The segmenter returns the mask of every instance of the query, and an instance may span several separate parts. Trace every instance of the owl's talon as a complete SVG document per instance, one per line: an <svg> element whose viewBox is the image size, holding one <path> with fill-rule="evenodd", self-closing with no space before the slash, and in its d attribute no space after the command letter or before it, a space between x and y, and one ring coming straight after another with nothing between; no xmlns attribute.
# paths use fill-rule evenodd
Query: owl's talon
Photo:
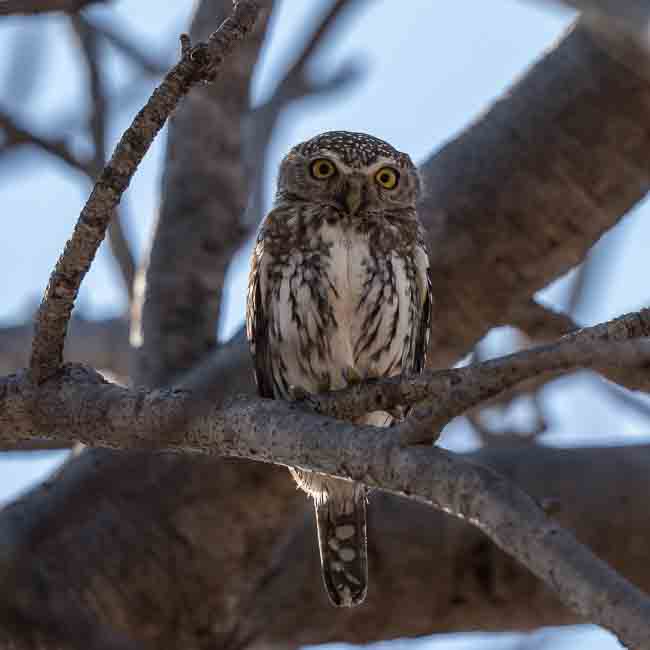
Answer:
<svg viewBox="0 0 650 650"><path fill-rule="evenodd" d="M289 388L289 396L292 401L305 401L309 397L309 393L305 390L298 386L291 385Z"/></svg>
<svg viewBox="0 0 650 650"><path fill-rule="evenodd" d="M362 383L363 379L362 375L352 366L348 366L342 370L342 375L348 386L354 385Z"/></svg>
<svg viewBox="0 0 650 650"><path fill-rule="evenodd" d="M443 427L439 425L438 420L432 416L431 409L425 407L423 408L416 408L410 416L396 427L398 429L397 434L399 443L401 447L406 447L416 445L433 445L440 437Z"/></svg>

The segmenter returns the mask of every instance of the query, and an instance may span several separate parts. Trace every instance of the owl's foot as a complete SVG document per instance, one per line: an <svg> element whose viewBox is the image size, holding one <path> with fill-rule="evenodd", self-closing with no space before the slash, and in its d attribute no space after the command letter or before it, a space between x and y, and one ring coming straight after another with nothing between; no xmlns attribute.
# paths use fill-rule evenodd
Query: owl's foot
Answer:
<svg viewBox="0 0 650 650"><path fill-rule="evenodd" d="M440 418L433 415L431 408L427 407L416 407L406 419L395 427L395 432L402 447L421 444L433 445L439 438L445 423L440 422Z"/></svg>
<svg viewBox="0 0 650 650"><path fill-rule="evenodd" d="M298 386L290 385L288 390L290 399L292 401L305 401L310 396L309 392Z"/></svg>
<svg viewBox="0 0 650 650"><path fill-rule="evenodd" d="M364 379L357 369L351 366L348 366L342 370L342 375L347 385L350 386L362 383Z"/></svg>

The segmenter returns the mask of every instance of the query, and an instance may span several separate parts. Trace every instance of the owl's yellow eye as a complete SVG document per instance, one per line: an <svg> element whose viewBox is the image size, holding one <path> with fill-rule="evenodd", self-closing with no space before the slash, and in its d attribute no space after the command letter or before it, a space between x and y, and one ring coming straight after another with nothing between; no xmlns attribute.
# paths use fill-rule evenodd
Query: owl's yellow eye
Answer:
<svg viewBox="0 0 650 650"><path fill-rule="evenodd" d="M335 174L336 169L333 163L327 159L323 158L315 160L311 165L310 169L312 176L317 179L322 180L329 178Z"/></svg>
<svg viewBox="0 0 650 650"><path fill-rule="evenodd" d="M393 189L397 186L399 178L398 172L394 169L390 167L382 167L375 175L375 179L379 185L386 189Z"/></svg>

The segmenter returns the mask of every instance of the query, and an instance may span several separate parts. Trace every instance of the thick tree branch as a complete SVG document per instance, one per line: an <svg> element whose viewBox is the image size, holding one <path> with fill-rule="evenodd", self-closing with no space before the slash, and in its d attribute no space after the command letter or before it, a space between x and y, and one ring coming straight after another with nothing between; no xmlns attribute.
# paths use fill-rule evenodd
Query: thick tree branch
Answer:
<svg viewBox="0 0 650 650"><path fill-rule="evenodd" d="M590 247L648 192L650 167L646 151L649 134L647 106L650 99L650 82L640 73L649 59L639 49L633 59L623 38L607 41L585 24L579 23L472 126L423 163L421 168L428 193L419 210L430 234L437 313L442 316L432 329L432 364L447 367L470 350L493 326L507 324L512 306L528 302L533 294L583 260Z"/></svg>
<svg viewBox="0 0 650 650"><path fill-rule="evenodd" d="M15 435L46 434L95 445L125 449L153 445L173 450L232 456L306 468L362 482L379 489L428 503L477 525L505 551L512 554L555 590L563 602L583 615L615 632L624 644L641 648L650 644L650 600L581 545L557 524L548 519L531 498L496 473L437 448L402 448L392 429L358 427L306 412L294 404L270 400L237 399L222 409L193 420L187 430L170 433L167 426L185 407L188 394L178 391L139 392L108 384L98 374L78 366L68 366L48 382L36 388L25 371L2 381L0 430Z"/></svg>
<svg viewBox="0 0 650 650"><path fill-rule="evenodd" d="M75 230L55 268L37 316L30 368L35 380L40 382L52 375L62 362L64 341L70 316L79 287L105 234L113 212L139 164L157 134L182 97L197 83L212 80L233 48L251 29L261 9L251 0L241 0L235 4L232 14L208 40L191 49L167 75L125 133L99 178L80 216Z"/></svg>
<svg viewBox="0 0 650 650"><path fill-rule="evenodd" d="M297 405L347 422L373 410L389 410L400 405L411 406L430 401L427 418L431 426L431 437L435 437L451 419L526 380L547 372L560 372L599 365L617 368L636 368L640 388L650 389L650 310L643 310L565 336L557 342L458 368L438 371L427 371L420 375L402 376L374 380L320 395L304 395ZM163 440L195 419L205 417L219 407L213 395L201 392L201 379L189 376L182 385L152 398L179 397L181 402L172 404L167 415L156 414L156 422L141 421L140 427L133 425L134 445L139 436L148 436L147 427L154 429ZM31 417L30 413L18 411L19 419L10 419L16 411L8 401L4 406L8 416L0 420L7 428L0 431L0 440L12 443L20 441L21 417ZM62 441L69 442L68 435L86 428L90 437L101 434L91 424L91 417L79 414L80 422L73 424L69 434L64 433ZM393 436L403 443L419 441L404 439L403 433L411 427L406 423L392 428ZM44 417L43 427L51 428L45 421L56 421L57 409L53 407L51 416ZM103 401L98 396L88 394L87 398L95 407ZM7 392L0 399L11 397L15 392L9 381ZM136 401L143 401L145 393L140 392ZM120 441L119 448L132 444ZM192 390L198 387L200 399ZM46 401L39 397L39 402L45 406ZM223 363L231 360L227 354Z"/></svg>
<svg viewBox="0 0 650 650"><path fill-rule="evenodd" d="M240 130L242 116L249 108L250 81L266 31L268 10L260 16L259 25L239 50L237 60L226 69L221 83L196 89L174 116L170 126L160 214L154 235L147 275L145 303L141 306L142 323L135 323L135 330L141 330L143 343L138 358L137 382L152 385L162 385L192 369L217 347L217 334L226 273L232 257L250 234L250 229L243 225L241 217L246 205L246 174L241 160L242 138ZM231 7L231 0L206 0L198 5L190 35L193 40L203 39L209 34L214 20L227 16ZM266 1L265 8L273 4Z"/></svg>

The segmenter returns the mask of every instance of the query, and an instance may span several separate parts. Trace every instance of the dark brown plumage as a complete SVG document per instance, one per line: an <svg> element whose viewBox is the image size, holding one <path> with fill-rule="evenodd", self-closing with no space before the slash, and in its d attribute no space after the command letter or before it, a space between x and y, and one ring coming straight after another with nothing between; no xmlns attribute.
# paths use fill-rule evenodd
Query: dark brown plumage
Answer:
<svg viewBox="0 0 650 650"><path fill-rule="evenodd" d="M424 368L431 317L432 301L424 233L415 211L420 186L417 172L409 157L382 140L363 134L331 131L293 147L281 165L274 207L262 224L251 260L246 322L259 392L264 397L292 399L295 388L314 393L337 389L368 378L418 372ZM350 606L364 601L367 585L365 489L359 484L296 469L291 471L299 486L314 498L324 581L329 598L335 605ZM388 427L398 414L377 411L360 418L357 422Z"/></svg>

